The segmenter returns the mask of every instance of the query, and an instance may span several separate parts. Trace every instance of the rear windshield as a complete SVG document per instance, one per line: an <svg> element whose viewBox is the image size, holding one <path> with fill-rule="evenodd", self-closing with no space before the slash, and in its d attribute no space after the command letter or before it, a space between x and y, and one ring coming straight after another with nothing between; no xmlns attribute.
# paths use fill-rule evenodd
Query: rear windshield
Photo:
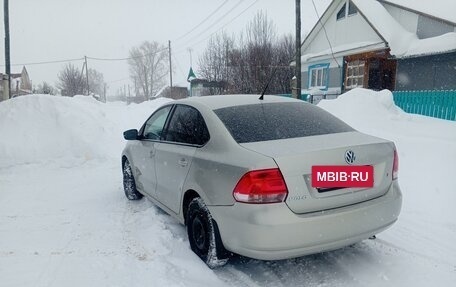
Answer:
<svg viewBox="0 0 456 287"><path fill-rule="evenodd" d="M354 131L351 127L331 114L316 106L303 102L290 102L288 103L276 103L256 104L230 107L218 109L214 111L224 124L231 134L238 143L243 143L283 139L345 132Z"/></svg>

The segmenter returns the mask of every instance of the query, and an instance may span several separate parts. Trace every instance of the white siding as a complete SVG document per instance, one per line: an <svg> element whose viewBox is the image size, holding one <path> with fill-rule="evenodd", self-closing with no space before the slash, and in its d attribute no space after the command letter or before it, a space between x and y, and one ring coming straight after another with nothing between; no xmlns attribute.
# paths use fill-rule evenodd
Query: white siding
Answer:
<svg viewBox="0 0 456 287"><path fill-rule="evenodd" d="M346 17L340 20L336 20L336 15L345 2L341 1L337 8L333 10L330 16L324 25L330 42L333 48L344 45L362 42L382 42L382 39L378 35L371 27L360 13ZM329 45L324 32L320 24L317 24L317 30L313 32L316 34L307 47L303 47L302 54L314 54L329 49Z"/></svg>

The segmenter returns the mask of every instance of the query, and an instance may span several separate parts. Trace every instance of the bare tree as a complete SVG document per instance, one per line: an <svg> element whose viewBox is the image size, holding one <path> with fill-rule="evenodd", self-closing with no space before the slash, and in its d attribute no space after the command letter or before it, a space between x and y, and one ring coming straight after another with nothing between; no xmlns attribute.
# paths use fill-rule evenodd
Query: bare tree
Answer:
<svg viewBox="0 0 456 287"><path fill-rule="evenodd" d="M207 80L221 83L225 82L228 83L232 77L232 70L230 62L230 55L233 51L235 42L234 37L230 37L224 32L211 37L208 42L206 49L202 55L198 60L198 64L199 68L198 71L201 76ZM211 90L211 94L219 93L218 94L225 92L219 88Z"/></svg>
<svg viewBox="0 0 456 287"><path fill-rule="evenodd" d="M35 90L34 89L34 93L40 94L44 94L55 95L55 90L53 86L48 83L44 81L43 83L39 84Z"/></svg>
<svg viewBox="0 0 456 287"><path fill-rule="evenodd" d="M80 70L79 70L72 64L68 62L58 74L58 79L57 88L59 89L62 96L66 96L73 97L74 95L83 94L85 87L84 79L82 75Z"/></svg>
<svg viewBox="0 0 456 287"><path fill-rule="evenodd" d="M293 45L293 37L289 35L278 38L275 25L267 16L265 12L259 11L249 23L246 27L245 33L241 33L237 39L228 36L224 33L213 36L209 41L205 51L199 59L198 64L199 64L198 71L201 76L211 81L222 81L228 83L227 88L222 92L231 93L238 93L257 94L261 93L270 79L272 79L267 92L272 94L287 93L291 93L290 82L292 75L292 71L290 64L294 54Z"/></svg>
<svg viewBox="0 0 456 287"><path fill-rule="evenodd" d="M276 71L271 84L272 89L271 89L273 93L291 94L291 80L294 73L293 69L290 65L291 61L295 58L295 41L293 35L289 34L281 37L275 46L275 57Z"/></svg>
<svg viewBox="0 0 456 287"><path fill-rule="evenodd" d="M90 69L88 70L89 76L89 87L90 91L89 92L99 96L103 96L104 92L104 84L105 86L104 78L103 74L94 69Z"/></svg>
<svg viewBox="0 0 456 287"><path fill-rule="evenodd" d="M272 21L268 19L267 15L264 11L259 11L247 26L246 29L246 40L243 44L244 53L244 62L248 63L247 76L245 79L249 81L249 91L257 94L262 92L273 71L273 66L276 64L274 60L274 46L276 39L276 28Z"/></svg>
<svg viewBox="0 0 456 287"><path fill-rule="evenodd" d="M167 65L168 56L167 49L162 45L154 41L150 42L146 41L139 46L132 48L129 53L130 59L128 60L130 72L130 76L136 87L135 91L146 99L150 99L159 90L166 84L166 77L169 71L169 67Z"/></svg>

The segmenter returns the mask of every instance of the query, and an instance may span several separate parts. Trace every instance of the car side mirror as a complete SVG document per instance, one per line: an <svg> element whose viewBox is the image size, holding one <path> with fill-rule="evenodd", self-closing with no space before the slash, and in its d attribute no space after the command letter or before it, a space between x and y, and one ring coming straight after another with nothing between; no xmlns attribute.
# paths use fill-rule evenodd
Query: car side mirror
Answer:
<svg viewBox="0 0 456 287"><path fill-rule="evenodd" d="M138 138L138 130L136 129L132 129L125 131L123 134L125 140L138 140L139 136Z"/></svg>

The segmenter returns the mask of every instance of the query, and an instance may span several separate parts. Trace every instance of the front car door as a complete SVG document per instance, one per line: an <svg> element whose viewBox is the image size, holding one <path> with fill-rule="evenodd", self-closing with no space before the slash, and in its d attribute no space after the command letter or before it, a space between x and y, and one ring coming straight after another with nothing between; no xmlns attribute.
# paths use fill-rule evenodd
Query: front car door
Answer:
<svg viewBox="0 0 456 287"><path fill-rule="evenodd" d="M182 188L191 165L193 157L197 148L203 146L209 139L209 134L204 120L199 111L190 106L184 105L176 105L170 119L165 131L164 140L155 146L156 154L156 158L157 192L156 190L157 199L175 213L179 213L181 196L183 191Z"/></svg>
<svg viewBox="0 0 456 287"><path fill-rule="evenodd" d="M137 184L137 188L151 196L156 198L156 192L157 180L155 168L155 147L163 136L163 131L168 117L172 108L172 104L159 109L151 115L140 130L140 140L135 147L135 152L133 156Z"/></svg>

